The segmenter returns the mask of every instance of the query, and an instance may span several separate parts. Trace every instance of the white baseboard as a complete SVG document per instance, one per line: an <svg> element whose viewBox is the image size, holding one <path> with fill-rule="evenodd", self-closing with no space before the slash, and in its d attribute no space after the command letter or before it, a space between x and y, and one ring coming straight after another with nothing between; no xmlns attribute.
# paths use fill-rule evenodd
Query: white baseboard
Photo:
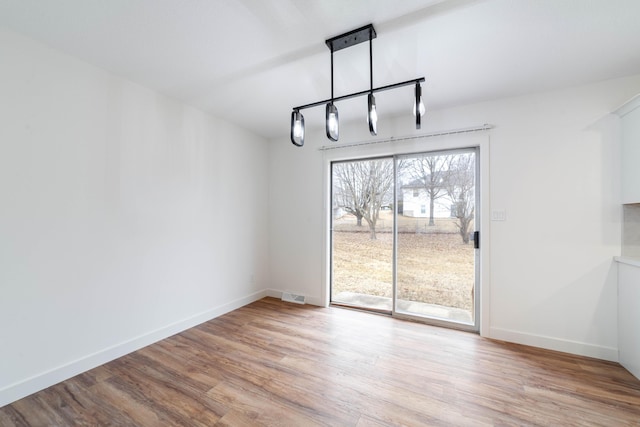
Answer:
<svg viewBox="0 0 640 427"><path fill-rule="evenodd" d="M273 289L269 289L265 292L267 292L267 296L270 297L274 298L281 299L282 295L282 291L278 291Z"/></svg>
<svg viewBox="0 0 640 427"><path fill-rule="evenodd" d="M270 295L268 290L263 290L219 306L129 340L86 356L61 366L39 374L0 389L0 407L4 406L29 395L118 358L149 345L210 320Z"/></svg>
<svg viewBox="0 0 640 427"><path fill-rule="evenodd" d="M600 346L581 342L568 340L564 340L552 337L525 333L501 328L491 327L489 338L542 348L552 350L606 360L616 362L618 361L618 349L612 347Z"/></svg>
<svg viewBox="0 0 640 427"><path fill-rule="evenodd" d="M316 306L324 307L325 305L322 301L322 299L318 297L310 297L305 295L305 303L308 304ZM273 289L269 289L265 292L267 292L267 296L280 299L282 298L282 294L286 291L281 291Z"/></svg>

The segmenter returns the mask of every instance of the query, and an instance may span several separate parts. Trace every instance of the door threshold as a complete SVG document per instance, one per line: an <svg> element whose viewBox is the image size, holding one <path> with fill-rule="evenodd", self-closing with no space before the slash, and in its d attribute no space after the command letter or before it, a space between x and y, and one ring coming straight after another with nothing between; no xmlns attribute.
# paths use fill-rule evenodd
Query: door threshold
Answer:
<svg viewBox="0 0 640 427"><path fill-rule="evenodd" d="M330 302L330 307L334 307L348 309L381 315L390 316L392 315L392 312L388 310L367 307L354 305L346 303L336 302Z"/></svg>

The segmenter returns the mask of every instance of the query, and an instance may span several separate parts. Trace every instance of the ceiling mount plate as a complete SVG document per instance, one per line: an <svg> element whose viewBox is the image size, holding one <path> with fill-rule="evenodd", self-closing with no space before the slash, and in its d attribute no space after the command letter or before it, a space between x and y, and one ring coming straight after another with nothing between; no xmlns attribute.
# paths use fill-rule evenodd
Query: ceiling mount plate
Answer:
<svg viewBox="0 0 640 427"><path fill-rule="evenodd" d="M372 23L363 27L359 28L338 36L336 36L325 41L325 42L329 49L333 52L350 47L357 44L371 40L376 38L377 35Z"/></svg>

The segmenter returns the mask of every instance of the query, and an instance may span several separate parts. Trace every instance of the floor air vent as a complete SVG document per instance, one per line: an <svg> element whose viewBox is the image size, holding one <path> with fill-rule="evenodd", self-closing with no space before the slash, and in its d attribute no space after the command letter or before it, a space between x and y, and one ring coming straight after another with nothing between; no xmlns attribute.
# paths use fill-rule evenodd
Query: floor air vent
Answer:
<svg viewBox="0 0 640 427"><path fill-rule="evenodd" d="M297 295L289 293L283 292L282 295L282 301L291 302L299 304L305 304L305 296L303 295Z"/></svg>

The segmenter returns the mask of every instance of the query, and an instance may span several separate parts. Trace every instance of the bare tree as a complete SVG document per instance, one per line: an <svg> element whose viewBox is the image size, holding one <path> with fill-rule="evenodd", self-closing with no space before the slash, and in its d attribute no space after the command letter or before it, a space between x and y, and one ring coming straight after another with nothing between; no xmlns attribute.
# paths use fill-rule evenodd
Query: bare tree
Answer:
<svg viewBox="0 0 640 427"><path fill-rule="evenodd" d="M334 186L334 198L344 210L356 216L357 224L361 227L363 218L368 223L371 239L376 239L376 226L379 216L380 209L387 200L394 181L393 162L387 159L372 160L337 163L333 166Z"/></svg>
<svg viewBox="0 0 640 427"><path fill-rule="evenodd" d="M464 244L468 244L470 239L469 232L474 220L475 208L475 153L466 153L451 156L449 160L447 176L445 180L447 194L453 203L452 212L453 216L457 219L457 227Z"/></svg>
<svg viewBox="0 0 640 427"><path fill-rule="evenodd" d="M359 171L360 168L355 167L353 163L336 163L333 167L333 198L340 208L356 217L357 226L362 226L362 220L367 204L368 196L365 192L366 187L362 185L362 180Z"/></svg>
<svg viewBox="0 0 640 427"><path fill-rule="evenodd" d="M424 187L429 198L429 226L435 226L434 217L434 211L435 201L439 198L447 194L444 181L446 177L447 169L451 161L451 156L438 156L431 155L413 159L407 166L408 172L412 178L420 183Z"/></svg>

